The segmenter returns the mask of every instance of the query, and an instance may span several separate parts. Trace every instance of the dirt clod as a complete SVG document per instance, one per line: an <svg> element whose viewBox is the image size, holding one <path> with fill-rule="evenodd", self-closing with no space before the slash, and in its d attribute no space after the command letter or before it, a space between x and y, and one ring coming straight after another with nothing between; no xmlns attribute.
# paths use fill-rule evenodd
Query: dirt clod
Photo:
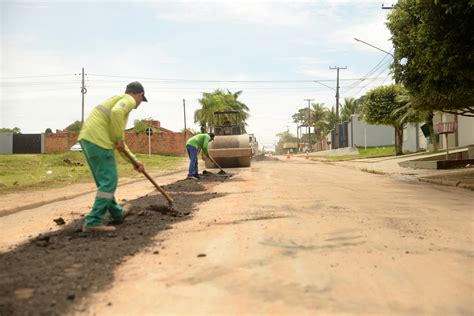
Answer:
<svg viewBox="0 0 474 316"><path fill-rule="evenodd" d="M64 219L61 217L57 218L52 220L56 223L56 224L60 226L60 225L64 225L66 223Z"/></svg>
<svg viewBox="0 0 474 316"><path fill-rule="evenodd" d="M207 255L203 253L199 254L198 253L197 257L206 257Z"/></svg>

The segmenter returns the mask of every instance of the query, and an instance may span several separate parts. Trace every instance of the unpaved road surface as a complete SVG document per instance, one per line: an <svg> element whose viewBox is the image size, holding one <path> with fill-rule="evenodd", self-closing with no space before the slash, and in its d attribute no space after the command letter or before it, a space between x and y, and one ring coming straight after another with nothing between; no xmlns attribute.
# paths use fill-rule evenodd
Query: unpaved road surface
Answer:
<svg viewBox="0 0 474 316"><path fill-rule="evenodd" d="M263 161L254 163L252 168L236 170L236 175L229 179L210 178L199 182L180 181L176 176L160 179L176 200L178 213L161 208L165 200L142 181L119 189L118 195L134 205L134 212L115 233L86 235L79 231L83 214L87 213L93 194L1 217L0 260L0 314L159 315L474 315L473 191L366 173L344 167L297 159L281 161ZM67 223L58 227L52 220L61 215Z"/></svg>

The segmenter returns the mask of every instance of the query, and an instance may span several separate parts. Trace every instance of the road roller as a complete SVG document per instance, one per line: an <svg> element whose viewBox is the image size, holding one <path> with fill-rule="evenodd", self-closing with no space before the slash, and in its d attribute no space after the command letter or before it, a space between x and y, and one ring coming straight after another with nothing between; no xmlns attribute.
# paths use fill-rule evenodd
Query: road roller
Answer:
<svg viewBox="0 0 474 316"><path fill-rule="evenodd" d="M244 129L242 124L236 124L239 111L218 111L213 113L216 117L217 124L210 129L215 135L214 141L210 142L208 147L210 156L223 168L251 167L252 149L250 145L250 138L248 134L244 133ZM206 168L217 168L212 161L206 158L205 163Z"/></svg>

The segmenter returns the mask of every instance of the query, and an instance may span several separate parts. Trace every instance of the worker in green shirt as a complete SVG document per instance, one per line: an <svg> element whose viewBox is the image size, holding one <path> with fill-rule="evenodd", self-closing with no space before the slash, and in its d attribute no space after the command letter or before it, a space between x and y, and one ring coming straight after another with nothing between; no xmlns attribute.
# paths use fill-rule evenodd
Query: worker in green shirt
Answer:
<svg viewBox="0 0 474 316"><path fill-rule="evenodd" d="M210 159L208 151L208 143L214 140L214 133L201 133L203 134L198 134L190 138L187 142L186 147L188 155L190 159L189 169L188 174L188 179L199 179L198 170L198 152L202 150L203 153Z"/></svg>
<svg viewBox="0 0 474 316"><path fill-rule="evenodd" d="M114 152L115 148L126 159L123 152L126 151L130 152L124 141L125 139L124 131L128 121L129 113L140 105L142 101L147 102L144 92L143 86L138 82L133 82L128 84L124 93L110 98L95 107L85 121L83 125L78 139L91 171L97 187L97 192L94 204L91 211L85 219L83 226L83 232L102 231L111 231L115 230L115 226L107 226L103 224L103 220L106 213L109 212L113 223L121 223L125 216L123 209L116 201L114 194L118 183L118 175ZM139 162L134 168L139 172L143 172L145 167Z"/></svg>

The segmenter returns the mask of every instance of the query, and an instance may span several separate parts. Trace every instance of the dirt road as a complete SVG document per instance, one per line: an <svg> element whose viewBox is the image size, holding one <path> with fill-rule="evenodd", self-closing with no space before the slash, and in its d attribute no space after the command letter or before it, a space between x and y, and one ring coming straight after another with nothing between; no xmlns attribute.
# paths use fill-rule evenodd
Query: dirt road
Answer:
<svg viewBox="0 0 474 316"><path fill-rule="evenodd" d="M254 163L251 169L238 170L236 176L223 182L213 179L192 183L178 180L177 176L160 179L172 193L178 204L178 213L165 212L158 206L165 201L141 182L120 189L119 196L129 199L134 205L134 214L113 234L88 236L79 232L82 214L87 212L91 196L85 196L0 218L0 247L5 251L0 257L0 314L44 313L49 314L144 315L342 315L390 314L413 315L474 315L473 191L423 183L314 162L293 159L283 161ZM55 227L51 233L34 238L37 233L48 231L53 218L63 214L67 225Z"/></svg>

